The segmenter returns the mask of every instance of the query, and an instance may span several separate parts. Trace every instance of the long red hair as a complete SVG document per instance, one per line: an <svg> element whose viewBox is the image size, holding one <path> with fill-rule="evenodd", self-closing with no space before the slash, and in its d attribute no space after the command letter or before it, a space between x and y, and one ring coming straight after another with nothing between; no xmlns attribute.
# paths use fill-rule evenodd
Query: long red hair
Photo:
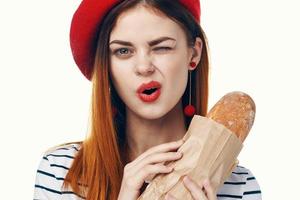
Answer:
<svg viewBox="0 0 300 200"><path fill-rule="evenodd" d="M124 127L126 123L125 114L125 105L115 91L110 78L109 67L109 53L108 44L111 31L115 24L117 17L120 13L132 8L142 1L137 0L126 0L121 2L112 9L103 20L99 27L98 41L95 45L95 58L92 79L92 90L90 120L90 129L88 133L88 137L81 143L81 148L77 154L68 172L64 181L64 187L71 187L74 192L84 197L88 200L96 200L117 199L121 184L123 171L125 165L123 153L126 152L124 144L125 138ZM200 37L203 42L201 58L200 62L192 74L192 104L195 106L197 115L205 116L207 112L208 96L209 61L207 40L205 34L199 24L196 23L191 14L176 1L172 0L164 1L163 6L160 1L146 0L142 3L152 10L160 14L164 14L177 23L183 28L186 34L189 46L193 46L196 37ZM188 104L188 86L182 97L182 103L183 107ZM115 106L119 112L114 119L111 106ZM191 119L186 117L186 127L188 127Z"/></svg>

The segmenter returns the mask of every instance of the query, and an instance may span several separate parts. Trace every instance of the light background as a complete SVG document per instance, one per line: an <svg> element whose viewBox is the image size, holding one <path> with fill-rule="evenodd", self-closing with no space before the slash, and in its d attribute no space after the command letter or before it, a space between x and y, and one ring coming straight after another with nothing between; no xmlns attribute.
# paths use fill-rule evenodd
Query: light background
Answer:
<svg viewBox="0 0 300 200"><path fill-rule="evenodd" d="M257 106L256 120L239 157L240 164L250 169L256 177L261 187L263 199L296 199L299 182L299 124L299 54L300 50L299 5L298 1L254 0L249 1L233 0L222 1L212 0L202 0L202 26L208 36L212 63L210 81L210 107L226 93L235 90L243 91L251 95ZM81 74L74 63L69 46L69 27L72 15L79 4L80 0L54 0L50 1L32 0L20 1L0 1L0 8L0 93L0 107L1 161L0 170L2 174L0 183L1 199L32 199L36 169L43 153L49 147L65 142L81 140L86 136L91 84Z"/></svg>

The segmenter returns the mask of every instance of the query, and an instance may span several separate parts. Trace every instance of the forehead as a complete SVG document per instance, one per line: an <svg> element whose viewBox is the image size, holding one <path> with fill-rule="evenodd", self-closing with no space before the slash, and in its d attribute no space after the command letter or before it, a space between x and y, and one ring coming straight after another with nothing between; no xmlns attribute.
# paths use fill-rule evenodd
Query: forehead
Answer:
<svg viewBox="0 0 300 200"><path fill-rule="evenodd" d="M154 12L154 11L149 9L142 6L139 6L131 9L120 14L118 18L115 26L112 30L110 37L110 41L116 39L134 39L132 40L143 39L155 38L158 36L167 36L172 37L178 39L183 39L185 34L181 26L166 16L162 14Z"/></svg>

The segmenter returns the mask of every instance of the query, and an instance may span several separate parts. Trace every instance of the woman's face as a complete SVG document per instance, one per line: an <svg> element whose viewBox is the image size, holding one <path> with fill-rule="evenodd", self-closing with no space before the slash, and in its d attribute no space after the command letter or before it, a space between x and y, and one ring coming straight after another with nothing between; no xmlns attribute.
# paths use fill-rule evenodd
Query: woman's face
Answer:
<svg viewBox="0 0 300 200"><path fill-rule="evenodd" d="M193 52L193 48L188 48L184 31L180 26L170 19L166 17L157 15L143 7L138 7L121 14L114 28L111 33L109 42L111 67L110 72L113 84L118 94L125 104L127 113L131 112L145 119L156 119L162 117L174 108L181 99L187 85L189 64L192 60ZM143 100L138 95L137 90L141 84L150 82L151 81L158 81L161 85L159 97L155 100L150 102ZM159 42L150 43L161 38L165 38ZM119 43L116 41L125 41Z"/></svg>

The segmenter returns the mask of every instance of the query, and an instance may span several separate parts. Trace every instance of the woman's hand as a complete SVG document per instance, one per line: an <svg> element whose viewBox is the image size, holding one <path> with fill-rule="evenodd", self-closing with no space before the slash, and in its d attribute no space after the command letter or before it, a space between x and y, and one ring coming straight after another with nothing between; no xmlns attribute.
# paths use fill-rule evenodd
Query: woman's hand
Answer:
<svg viewBox="0 0 300 200"><path fill-rule="evenodd" d="M183 179L183 182L184 184L191 194L194 200L206 200L204 199L211 200L217 200L216 194L214 192L212 188L208 179L199 184L198 184L190 178L187 176L186 175ZM167 194L165 199L168 200L177 200L175 197L170 194ZM203 189L202 189L204 186L204 192Z"/></svg>
<svg viewBox="0 0 300 200"><path fill-rule="evenodd" d="M173 167L168 167L164 165L164 161L172 161L180 159L182 156L182 152L170 152L179 148L183 144L183 140L179 140L174 142L166 143L155 146L149 149L136 158L136 159L129 163L124 167L124 171L120 191L118 196L118 200L136 200L140 194L140 190L144 183L147 178L152 177L160 173L170 173L173 169Z"/></svg>

